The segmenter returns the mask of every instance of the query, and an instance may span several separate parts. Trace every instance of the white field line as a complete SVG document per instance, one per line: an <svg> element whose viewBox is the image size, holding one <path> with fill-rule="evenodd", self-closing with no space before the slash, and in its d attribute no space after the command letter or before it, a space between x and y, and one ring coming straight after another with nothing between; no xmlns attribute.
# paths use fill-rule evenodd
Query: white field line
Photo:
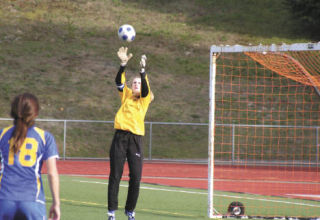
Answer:
<svg viewBox="0 0 320 220"><path fill-rule="evenodd" d="M143 176L142 179L162 179L179 180L188 180L203 181L207 181L207 178L189 177L170 177L152 176ZM73 174L62 174L66 176L83 177L96 177L107 178L110 176L108 175L91 175ZM128 178L130 177L126 175L124 175L121 177Z"/></svg>
<svg viewBox="0 0 320 220"><path fill-rule="evenodd" d="M308 194L286 194L290 196L304 197L315 198L320 199L320 195Z"/></svg>
<svg viewBox="0 0 320 220"><path fill-rule="evenodd" d="M232 180L234 179L215 179L215 181L230 182L243 182L262 183L277 183L296 184L303 184L320 185L320 182L310 182L294 181L266 180L254 180L238 179ZM143 176L142 179L163 179L168 180L166 179L173 180L181 180L200 181L208 181L208 179L207 178L191 177L171 177L151 176ZM66 174L66 176L83 177L96 177L107 178L110 176L106 175L90 175L72 174ZM129 178L129 176L123 176L121 177L128 178Z"/></svg>
<svg viewBox="0 0 320 220"><path fill-rule="evenodd" d="M222 197L232 198L241 199L251 200L267 202L280 203L293 205L302 206L306 206L320 208L320 205L316 205L304 203L300 203L284 201L280 200L262 199L253 197L239 196L223 195L215 194L215 196ZM207 192L199 192L182 190L166 189L162 188L158 188L141 186L140 189L150 190L159 191L173 192L184 193L192 194L205 195L207 196ZM107 185L109 184L105 182L91 181L74 180L72 180L76 182L87 183L100 184ZM120 184L121 187L128 187L128 185L126 185Z"/></svg>

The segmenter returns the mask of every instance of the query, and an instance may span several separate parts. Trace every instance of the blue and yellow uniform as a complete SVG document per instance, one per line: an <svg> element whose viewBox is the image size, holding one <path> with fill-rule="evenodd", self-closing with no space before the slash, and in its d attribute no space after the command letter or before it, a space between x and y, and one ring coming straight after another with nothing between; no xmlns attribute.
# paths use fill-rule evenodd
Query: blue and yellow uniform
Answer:
<svg viewBox="0 0 320 220"><path fill-rule="evenodd" d="M44 161L53 157L58 158L58 153L56 144L53 135L48 132L34 126L30 127L28 130L27 135L18 153L15 154L12 148L10 148L10 142L15 126L11 126L0 130L0 154L2 155L2 159L0 179L0 201L25 202L34 202L45 205L45 198L41 176L41 169ZM1 214L1 208L0 206L0 216Z"/></svg>

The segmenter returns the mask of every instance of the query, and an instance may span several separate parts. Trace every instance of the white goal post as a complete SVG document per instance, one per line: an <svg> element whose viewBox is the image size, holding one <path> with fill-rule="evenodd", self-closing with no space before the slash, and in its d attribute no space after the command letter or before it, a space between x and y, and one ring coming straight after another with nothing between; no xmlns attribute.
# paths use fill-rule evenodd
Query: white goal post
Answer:
<svg viewBox="0 0 320 220"><path fill-rule="evenodd" d="M294 51L320 51L320 42L316 43L300 43L290 44L274 45L276 44L268 45L246 46L239 45L229 46L220 46L212 45L210 51L210 73L209 96L209 117L208 152L208 201L207 214L209 218L221 218L222 215L215 210L214 197L215 152L215 139L216 113L216 96L217 70L217 63L221 54L230 53L256 53L265 54L270 52L274 53L278 53ZM315 77L307 72L303 67L299 66L297 71L306 71L307 77L310 83L319 94L319 78ZM282 75L280 68L276 67L270 70ZM290 78L290 76L284 75L286 77ZM294 60L292 65L295 65Z"/></svg>

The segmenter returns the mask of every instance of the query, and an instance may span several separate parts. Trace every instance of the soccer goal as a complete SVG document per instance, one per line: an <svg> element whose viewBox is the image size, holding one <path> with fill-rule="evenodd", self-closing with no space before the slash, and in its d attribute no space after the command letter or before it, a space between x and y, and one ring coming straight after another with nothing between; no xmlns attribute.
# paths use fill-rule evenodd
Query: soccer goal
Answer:
<svg viewBox="0 0 320 220"><path fill-rule="evenodd" d="M320 43L301 43L294 44L247 46L236 45L232 46L212 46L210 52L210 100L209 123L208 176L208 216L212 218L237 217L237 218L320 219L320 113Z"/></svg>

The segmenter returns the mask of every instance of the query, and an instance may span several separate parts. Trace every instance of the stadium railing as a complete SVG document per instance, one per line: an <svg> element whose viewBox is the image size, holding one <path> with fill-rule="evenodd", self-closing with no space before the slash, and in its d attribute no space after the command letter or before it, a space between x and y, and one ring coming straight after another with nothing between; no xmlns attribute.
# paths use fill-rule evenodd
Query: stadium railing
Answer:
<svg viewBox="0 0 320 220"><path fill-rule="evenodd" d="M207 155L206 153L208 145L207 138L208 123L194 123L172 122L145 122L146 126L146 132L145 141L148 148L145 155L145 160L157 160L190 162L203 163L207 163ZM315 153L314 161L308 161L304 162L302 157L300 160L294 160L292 165L303 165L304 163L317 165L319 164L320 146L319 132L320 126L292 126L270 125L257 125L235 124L216 124L217 128L229 129L229 141L219 141L218 139L216 144L225 147L228 145L227 156L223 159L218 159L215 163L222 164L235 164L240 165L244 163L238 149L239 147L237 137L237 132L243 128L266 129L266 128L287 129L305 129L312 133L311 138L314 145ZM59 119L37 119L37 122L42 123L56 123L63 124L63 128L59 127L57 130L63 134L54 136L62 136L60 143L62 146L60 149L61 154L61 159L109 159L106 157L94 156L68 155L68 145L72 145L67 140L72 134L68 134L68 129L72 129L72 124L77 123L83 123L87 124L91 123L108 125L112 131L113 127L113 121L93 120L81 120ZM174 149L178 148L178 145L183 145L179 151L186 151L186 156L176 156L180 158L175 158L158 155L153 148L154 145L167 145L165 144L172 141L170 149ZM168 127L178 126L184 131L189 130L185 127L201 127L201 131L197 130L191 130L180 136L188 136L190 139L182 140L179 136L168 129ZM250 163L258 165L271 164L281 164L281 160L272 159L254 158ZM8 118L0 118L1 128L12 124L12 119ZM195 150L203 151L201 152L195 158L189 155L196 154L193 151L188 153L186 148L193 148L194 145ZM109 142L102 134L102 138L107 145L109 145L113 133L110 131L108 136ZM169 132L166 135L170 141L160 136L165 131ZM166 126L161 130L154 131L155 126ZM76 141L80 138L75 138L70 141ZM190 143L188 147L183 141ZM247 159L245 163L250 164ZM158 140L153 140L156 136ZM176 127L172 130L178 130ZM93 128L84 128L88 130ZM195 132L194 136L191 134ZM49 130L51 133L50 125ZM77 135L81 136L81 133Z"/></svg>

